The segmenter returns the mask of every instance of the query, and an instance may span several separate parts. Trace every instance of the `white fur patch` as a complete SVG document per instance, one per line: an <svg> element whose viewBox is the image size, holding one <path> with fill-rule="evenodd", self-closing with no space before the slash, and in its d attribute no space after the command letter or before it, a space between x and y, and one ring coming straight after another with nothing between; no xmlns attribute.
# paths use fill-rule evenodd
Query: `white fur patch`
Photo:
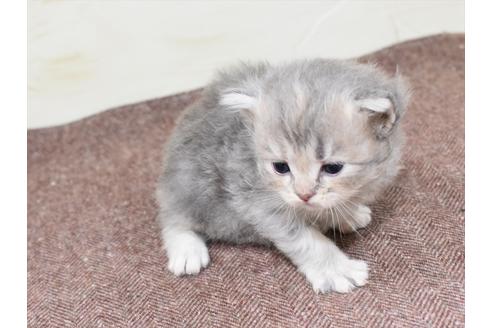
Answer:
<svg viewBox="0 0 492 328"><path fill-rule="evenodd" d="M204 268L208 265L210 260L207 248L204 241L195 233L192 231L182 231L173 229L164 232L164 240L168 258L168 269L177 276L198 274L202 268Z"/></svg>
<svg viewBox="0 0 492 328"><path fill-rule="evenodd" d="M237 92L230 92L223 95L220 101L220 105L226 106L232 109L251 109L253 108L258 104L255 98L251 96Z"/></svg>
<svg viewBox="0 0 492 328"><path fill-rule="evenodd" d="M386 112L392 108L392 104L391 101L387 98L368 98L370 99L365 99L356 101L356 103L359 107L368 109L373 111L382 113Z"/></svg>
<svg viewBox="0 0 492 328"><path fill-rule="evenodd" d="M367 283L368 273L368 268L365 262L358 260L350 259L346 257L335 257L328 261L320 264L304 266L300 268L305 275L307 279L312 285L313 289L318 293L324 293L332 291L340 293L346 293L357 287L365 285Z"/></svg>

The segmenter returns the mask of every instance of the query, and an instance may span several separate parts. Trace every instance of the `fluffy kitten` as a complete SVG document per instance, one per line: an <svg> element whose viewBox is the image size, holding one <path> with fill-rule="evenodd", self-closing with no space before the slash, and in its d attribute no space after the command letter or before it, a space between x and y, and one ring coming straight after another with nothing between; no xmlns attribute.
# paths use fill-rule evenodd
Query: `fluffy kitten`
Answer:
<svg viewBox="0 0 492 328"><path fill-rule="evenodd" d="M157 196L160 207L159 218L170 271L177 275L196 274L210 262L205 240L222 240L231 242L272 244L288 257L306 277L316 292L347 292L366 283L369 271L365 262L348 258L323 232L330 228L347 232L366 226L371 221L371 211L367 206L397 175L402 139L399 123L407 103L408 91L399 77L390 78L372 66L350 62L318 59L293 62L285 65L273 66L265 63L256 65L243 64L220 73L205 90L201 99L184 112L167 146L164 169L158 185Z"/></svg>

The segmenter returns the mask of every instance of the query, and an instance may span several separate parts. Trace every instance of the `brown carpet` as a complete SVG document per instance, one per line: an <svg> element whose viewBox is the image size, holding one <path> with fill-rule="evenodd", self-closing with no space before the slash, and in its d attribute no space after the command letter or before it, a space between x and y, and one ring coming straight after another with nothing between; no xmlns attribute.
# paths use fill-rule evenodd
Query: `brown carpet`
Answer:
<svg viewBox="0 0 492 328"><path fill-rule="evenodd" d="M211 245L212 265L198 276L189 278L176 278L165 269L166 259L160 243L153 193L160 166L162 147L182 109L199 96L199 91L159 99L111 110L74 123L58 127L28 131L28 323L30 327L291 327L464 327L464 35L440 35L396 45L364 58L376 62L389 71L394 71L396 64L402 73L408 76L414 88L414 96L405 121L408 143L404 157L405 170L383 200L373 206L374 220L368 228L337 241L346 252L370 264L370 279L368 285L349 294L316 295L290 262L274 250L253 246L234 246L215 243Z"/></svg>

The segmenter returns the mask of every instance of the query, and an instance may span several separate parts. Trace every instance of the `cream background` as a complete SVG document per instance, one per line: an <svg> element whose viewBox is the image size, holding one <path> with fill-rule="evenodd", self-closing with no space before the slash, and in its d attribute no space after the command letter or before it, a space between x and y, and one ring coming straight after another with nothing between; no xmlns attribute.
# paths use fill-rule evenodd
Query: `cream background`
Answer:
<svg viewBox="0 0 492 328"><path fill-rule="evenodd" d="M116 106L163 96L203 86L211 76L215 69L241 59L266 59L274 62L293 58L321 56L340 58L355 57L401 41L442 32L464 32L464 0L429 1L253 1L120 1L30 0L28 14L28 127L43 127L66 123Z"/></svg>

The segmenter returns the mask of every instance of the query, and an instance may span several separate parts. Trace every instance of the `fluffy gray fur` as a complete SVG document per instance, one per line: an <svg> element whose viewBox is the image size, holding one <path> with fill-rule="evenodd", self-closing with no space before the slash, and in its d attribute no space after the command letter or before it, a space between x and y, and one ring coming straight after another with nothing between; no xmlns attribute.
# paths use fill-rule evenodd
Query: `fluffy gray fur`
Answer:
<svg viewBox="0 0 492 328"><path fill-rule="evenodd" d="M330 228L348 232L369 224L371 212L367 207L397 175L403 139L400 124L408 99L407 87L399 76L389 77L373 66L344 61L318 59L300 61L274 66L267 63L255 64L242 64L219 73L215 79L204 91L200 100L184 112L166 148L163 171L158 184L157 199L160 206L159 220L162 226L162 234L168 257L168 267L175 275L196 274L210 263L205 240L220 240L236 243L257 243L274 245L296 265L317 292L346 292L367 282L368 270L364 262L347 258L324 233ZM339 174L328 174L322 168L329 163L344 164ZM274 162L287 163L291 171L280 175L273 167ZM307 194L308 201L300 199Z"/></svg>

